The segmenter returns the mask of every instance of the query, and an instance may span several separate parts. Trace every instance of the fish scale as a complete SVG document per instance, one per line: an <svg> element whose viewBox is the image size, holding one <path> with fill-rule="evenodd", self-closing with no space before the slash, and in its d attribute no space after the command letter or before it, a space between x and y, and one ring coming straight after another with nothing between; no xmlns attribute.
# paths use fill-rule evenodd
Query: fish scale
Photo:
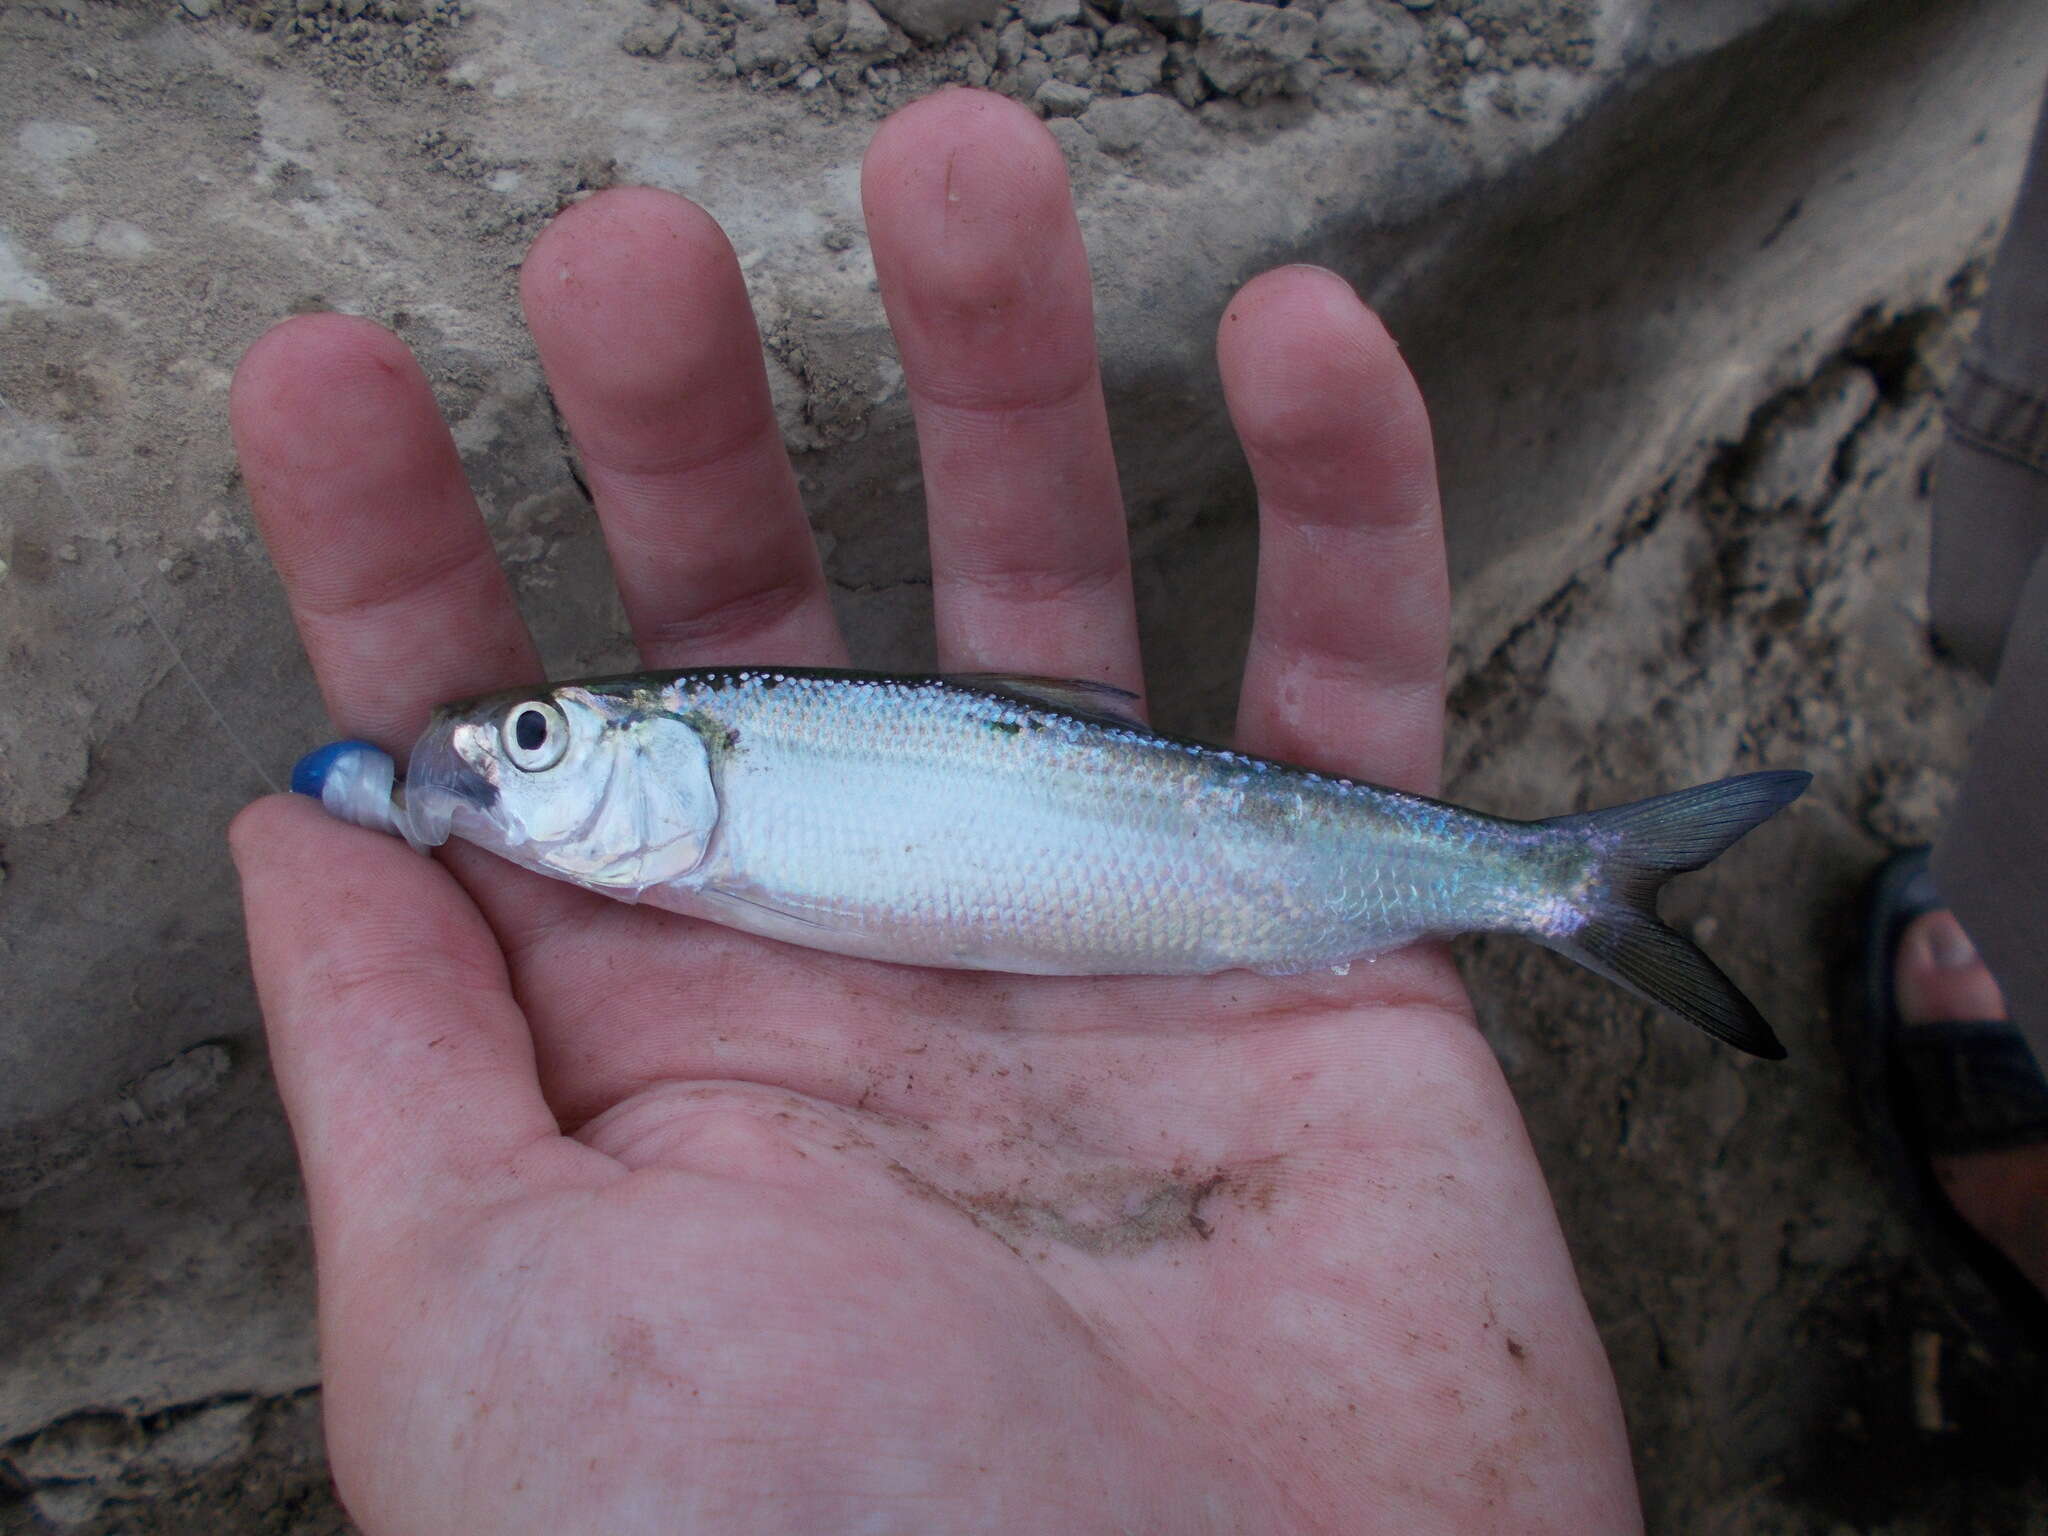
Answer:
<svg viewBox="0 0 2048 1536"><path fill-rule="evenodd" d="M340 814L429 846L454 834L553 877L814 948L902 963L1042 974L1206 974L1239 967L1280 974L1334 967L1427 937L1474 931L1513 932L1562 952L1747 1050L1783 1054L1767 1023L1701 952L1655 917L1655 892L1672 874L1701 866L1804 789L1805 773L1754 773L1606 811L1520 822L1152 731L1129 714L1130 697L1096 685L1003 676L931 677L745 668L634 675L517 691L444 707L416 746L398 799L388 757L350 743L308 757L293 781Z"/></svg>

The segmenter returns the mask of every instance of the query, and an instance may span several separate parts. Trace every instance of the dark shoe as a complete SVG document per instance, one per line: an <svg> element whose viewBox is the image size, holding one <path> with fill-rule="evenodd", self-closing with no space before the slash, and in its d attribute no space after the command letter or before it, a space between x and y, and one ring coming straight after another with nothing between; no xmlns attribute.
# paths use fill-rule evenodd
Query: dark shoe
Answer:
<svg viewBox="0 0 2048 1536"><path fill-rule="evenodd" d="M2008 1021L1904 1022L1899 1015L1895 978L1900 937L1915 918L1948 905L1935 893L1925 847L1900 852L1880 869L1871 886L1863 933L1858 1005L1851 1020L1851 1062L1864 1121L1923 1232L1925 1257L1942 1279L1959 1314L1979 1340L1995 1351L2030 1349L2048 1356L2048 1301L2002 1252L1959 1215L1940 1185L1931 1159L2048 1143L2048 1083L2020 1031Z"/></svg>

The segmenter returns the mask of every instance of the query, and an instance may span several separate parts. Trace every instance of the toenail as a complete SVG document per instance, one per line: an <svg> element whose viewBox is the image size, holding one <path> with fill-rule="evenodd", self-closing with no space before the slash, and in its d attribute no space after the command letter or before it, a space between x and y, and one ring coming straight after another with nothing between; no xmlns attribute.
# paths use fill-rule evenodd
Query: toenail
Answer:
<svg viewBox="0 0 2048 1536"><path fill-rule="evenodd" d="M1929 924L1928 947L1931 958L1938 968L1953 971L1973 968L1981 963L1977 952L1965 931L1950 917L1947 921L1937 920Z"/></svg>

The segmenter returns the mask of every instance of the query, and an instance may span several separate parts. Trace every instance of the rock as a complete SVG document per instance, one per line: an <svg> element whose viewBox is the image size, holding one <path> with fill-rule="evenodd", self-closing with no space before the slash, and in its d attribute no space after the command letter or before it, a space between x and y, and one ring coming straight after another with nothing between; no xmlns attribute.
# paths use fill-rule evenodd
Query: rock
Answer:
<svg viewBox="0 0 2048 1536"><path fill-rule="evenodd" d="M1163 46L1151 50L1119 55L1108 61L1110 78L1118 91L1129 97L1155 91L1162 82L1166 55Z"/></svg>
<svg viewBox="0 0 2048 1536"><path fill-rule="evenodd" d="M180 5L187 15L195 19L204 19L213 15L216 8L215 0L179 0Z"/></svg>
<svg viewBox="0 0 2048 1536"><path fill-rule="evenodd" d="M1022 59L1010 76L1014 93L1028 99L1034 99L1038 88L1052 78L1052 65L1034 49Z"/></svg>
<svg viewBox="0 0 2048 1536"><path fill-rule="evenodd" d="M148 1459L188 1472L223 1464L246 1455L254 1435L256 1404L245 1397L208 1405L181 1415L149 1441L147 1451Z"/></svg>
<svg viewBox="0 0 2048 1536"><path fill-rule="evenodd" d="M1877 399L1877 384L1865 369L1850 367L1816 381L1800 400L1756 429L1747 464L1738 475L1734 489L1743 506L1758 510L1775 510L1791 504L1814 505L1824 498L1831 484L1841 446Z"/></svg>
<svg viewBox="0 0 2048 1536"><path fill-rule="evenodd" d="M1046 80L1034 93L1033 100L1035 105L1049 117L1075 117L1084 112L1093 100L1093 92L1084 86L1055 78Z"/></svg>
<svg viewBox="0 0 2048 1536"><path fill-rule="evenodd" d="M1041 52L1049 59L1057 61L1079 54L1087 58L1093 34L1086 29L1077 25L1063 28L1040 38L1037 45Z"/></svg>
<svg viewBox="0 0 2048 1536"><path fill-rule="evenodd" d="M1135 15L1170 36L1192 41L1198 33L1203 0L1125 0L1124 14L1127 19Z"/></svg>
<svg viewBox="0 0 2048 1536"><path fill-rule="evenodd" d="M1004 10L1003 0L880 0L875 8L914 38L927 43L939 41L978 23L991 22Z"/></svg>
<svg viewBox="0 0 2048 1536"><path fill-rule="evenodd" d="M672 16L646 20L629 27L620 35L620 46L629 54L641 57L659 58L668 51L679 29L679 24Z"/></svg>
<svg viewBox="0 0 2048 1536"><path fill-rule="evenodd" d="M842 0L820 0L808 32L812 47L820 55L828 55L844 35L847 22L846 6Z"/></svg>
<svg viewBox="0 0 2048 1536"><path fill-rule="evenodd" d="M1197 48L1197 60L1204 76L1224 95L1268 92L1285 84L1290 67L1306 59L1316 40L1316 18L1303 11L1250 3L1245 0L1210 0L1201 10L1201 39Z"/></svg>
<svg viewBox="0 0 2048 1536"><path fill-rule="evenodd" d="M1020 9L1020 17L1027 28L1034 34L1045 34L1061 27L1080 23L1082 11L1080 0L1025 0Z"/></svg>
<svg viewBox="0 0 2048 1536"><path fill-rule="evenodd" d="M1150 94L1098 99L1081 115L1081 123L1093 136L1098 146L1109 154L1126 155L1138 152L1155 136L1184 129L1187 117L1185 110L1163 95Z"/></svg>
<svg viewBox="0 0 2048 1536"><path fill-rule="evenodd" d="M1196 62L1194 45L1183 42L1169 44L1164 75L1175 98L1183 107L1192 112L1208 98L1209 90Z"/></svg>
<svg viewBox="0 0 2048 1536"><path fill-rule="evenodd" d="M810 61L812 54L806 30L802 20L792 13L778 18L766 25L747 24L738 28L732 44L732 58L742 72L778 71L790 65Z"/></svg>
<svg viewBox="0 0 2048 1536"><path fill-rule="evenodd" d="M58 1481L77 1482L118 1481L141 1452L145 1438L133 1418L114 1412L87 1412L50 1424L11 1457L22 1474L35 1482Z"/></svg>
<svg viewBox="0 0 2048 1536"><path fill-rule="evenodd" d="M702 59L711 58L722 53L724 42L713 29L694 15L685 12L678 15L678 27L670 50L679 55Z"/></svg>
<svg viewBox="0 0 2048 1536"><path fill-rule="evenodd" d="M868 0L847 0L843 28L833 51L860 57L878 56L886 52L891 41L888 27L882 16Z"/></svg>
<svg viewBox="0 0 2048 1536"><path fill-rule="evenodd" d="M36 1511L48 1528L61 1533L69 1533L82 1528L99 1517L113 1499L98 1484L78 1484L58 1484L36 1489L32 1501Z"/></svg>
<svg viewBox="0 0 2048 1536"><path fill-rule="evenodd" d="M225 1047L214 1041L190 1048L127 1086L112 1105L115 1117L125 1126L182 1126L191 1110L221 1090L232 1070L232 1057Z"/></svg>
<svg viewBox="0 0 2048 1536"><path fill-rule="evenodd" d="M1386 81L1401 73L1425 39L1424 26L1404 10L1393 8L1379 0L1332 0L1322 13L1318 28L1317 46L1323 56L1372 80Z"/></svg>
<svg viewBox="0 0 2048 1536"><path fill-rule="evenodd" d="M1863 814L1864 822L1877 837L1896 847L1906 847L1930 840L1939 828L1945 810L1955 797L1952 780L1932 767L1923 764L1904 767L1889 765L1881 769Z"/></svg>

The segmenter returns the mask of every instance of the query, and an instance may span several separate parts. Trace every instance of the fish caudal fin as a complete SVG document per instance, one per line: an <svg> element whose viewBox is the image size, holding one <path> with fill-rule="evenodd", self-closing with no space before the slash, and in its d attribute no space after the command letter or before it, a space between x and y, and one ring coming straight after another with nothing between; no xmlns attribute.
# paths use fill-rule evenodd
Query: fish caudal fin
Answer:
<svg viewBox="0 0 2048 1536"><path fill-rule="evenodd" d="M1688 939L1661 922L1656 911L1657 892L1670 877L1704 866L1759 824L1798 797L1812 779L1805 771L1770 771L1744 775L1606 810L1551 819L1544 826L1571 833L1591 846L1600 858L1592 894L1580 907L1586 922L1572 935L1542 938L1543 943L1653 1002L1673 1010L1718 1039L1757 1056L1780 1060L1787 1052L1761 1014L1709 958Z"/></svg>

